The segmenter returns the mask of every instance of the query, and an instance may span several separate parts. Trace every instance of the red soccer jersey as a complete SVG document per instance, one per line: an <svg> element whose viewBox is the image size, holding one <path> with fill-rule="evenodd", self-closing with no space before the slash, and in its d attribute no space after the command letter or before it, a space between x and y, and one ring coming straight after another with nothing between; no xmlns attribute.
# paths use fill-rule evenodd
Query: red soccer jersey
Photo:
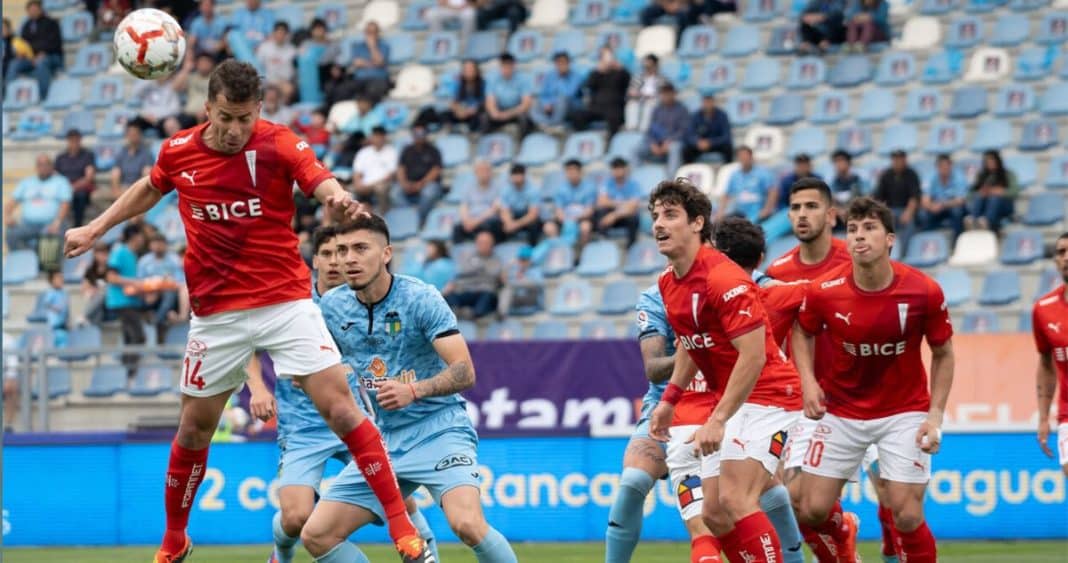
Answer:
<svg viewBox="0 0 1068 563"><path fill-rule="evenodd" d="M730 340L763 326L769 327L768 317L758 295L758 288L741 268L717 250L702 246L690 271L679 279L669 267L658 279L669 321L679 340L681 347L686 350L702 373L710 390L720 395L726 386L739 355ZM765 330L766 363L753 390L746 402L796 410L802 407L799 376L775 342L770 330Z"/></svg>
<svg viewBox="0 0 1068 563"><path fill-rule="evenodd" d="M188 243L184 266L193 311L198 317L233 310L248 309L307 298L311 295L309 272L298 250L298 239L291 226L294 213L293 182L309 197L317 186L332 175L316 158L311 148L287 127L260 119L243 151L230 155L210 149L203 141L204 124L180 132L164 143L150 177L153 185L163 193L178 189L178 203Z"/></svg>
<svg viewBox="0 0 1068 563"><path fill-rule="evenodd" d="M711 413L720 399L720 393L709 386L702 373L698 372L684 392L681 399L675 406L672 426L691 425L700 425L707 421Z"/></svg>
<svg viewBox="0 0 1068 563"><path fill-rule="evenodd" d="M1032 315L1033 333L1037 350L1043 354L1050 354L1058 374L1059 392L1057 407L1057 423L1068 423L1068 302L1065 298L1066 285L1061 285L1037 301L1034 306Z"/></svg>
<svg viewBox="0 0 1068 563"><path fill-rule="evenodd" d="M792 283L759 288L759 296L769 317L771 330L774 340L780 347L784 344L797 317L798 313L807 293L809 284L805 282Z"/></svg>
<svg viewBox="0 0 1068 563"><path fill-rule="evenodd" d="M889 288L876 292L863 291L856 286L851 271L840 271L812 283L799 315L800 327L812 334L828 333L832 342L831 369L820 381L826 400L828 412L845 418L869 420L911 411L927 411L930 403L927 376L921 356L921 343L925 336L930 346L941 346L952 337L952 326L942 290L934 280L917 269L893 261L893 280Z"/></svg>

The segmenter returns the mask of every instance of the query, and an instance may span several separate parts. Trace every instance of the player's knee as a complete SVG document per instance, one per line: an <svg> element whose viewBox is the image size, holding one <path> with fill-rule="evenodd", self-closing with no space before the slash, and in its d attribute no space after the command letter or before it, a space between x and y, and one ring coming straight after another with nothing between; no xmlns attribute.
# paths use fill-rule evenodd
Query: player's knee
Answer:
<svg viewBox="0 0 1068 563"><path fill-rule="evenodd" d="M799 503L798 519L804 524L811 526L818 526L826 521L829 515L830 507L807 496L803 496Z"/></svg>
<svg viewBox="0 0 1068 563"><path fill-rule="evenodd" d="M452 530L461 541L467 545L472 547L480 543L486 534L488 526L484 519L479 514L464 513L463 514L455 515L449 519L449 523Z"/></svg>
<svg viewBox="0 0 1068 563"><path fill-rule="evenodd" d="M725 510L720 506L715 503L705 502L702 507L702 520L705 526L715 535L719 536L729 532L733 526L729 517Z"/></svg>
<svg viewBox="0 0 1068 563"><path fill-rule="evenodd" d="M914 531L923 523L924 517L923 518L922 504L914 505L914 502L907 505L896 509L892 509L893 515L894 526L897 530L907 533Z"/></svg>
<svg viewBox="0 0 1068 563"><path fill-rule="evenodd" d="M313 557L320 557L332 549L337 544L337 540L328 533L324 529L320 529L315 526L304 526L300 535L301 540L308 551Z"/></svg>
<svg viewBox="0 0 1068 563"><path fill-rule="evenodd" d="M754 512L760 510L758 499L751 499L740 490L729 491L721 489L719 500L721 511L727 515L733 522L746 515Z"/></svg>
<svg viewBox="0 0 1068 563"><path fill-rule="evenodd" d="M300 508L300 509L287 510L282 515L281 523L283 528L287 535L294 536L302 532L307 522L311 515L311 509Z"/></svg>
<svg viewBox="0 0 1068 563"><path fill-rule="evenodd" d="M346 434L357 426L360 421L359 412L356 408L354 403L342 400L334 400L325 410L326 420L330 428L340 435Z"/></svg>

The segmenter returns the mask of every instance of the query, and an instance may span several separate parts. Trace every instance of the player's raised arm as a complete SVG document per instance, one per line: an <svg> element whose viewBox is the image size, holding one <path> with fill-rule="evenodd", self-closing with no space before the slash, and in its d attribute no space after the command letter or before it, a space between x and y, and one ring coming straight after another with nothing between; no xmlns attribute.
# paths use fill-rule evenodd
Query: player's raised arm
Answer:
<svg viewBox="0 0 1068 563"><path fill-rule="evenodd" d="M161 198L162 194L152 183L149 177L145 176L135 182L110 206L99 216L86 225L66 231L64 251L66 258L72 258L78 256L89 250L97 240L113 227L131 218L146 212L154 206Z"/></svg>
<svg viewBox="0 0 1068 563"><path fill-rule="evenodd" d="M352 198L351 194L344 189L335 177L330 177L318 184L313 191L314 197L325 206L324 225L336 224L351 219L362 213L366 213L370 210Z"/></svg>
<svg viewBox="0 0 1068 563"><path fill-rule="evenodd" d="M1036 389L1038 408L1038 424L1037 439L1042 450L1048 457L1053 458L1054 454L1048 444L1048 440L1050 432L1050 412L1056 388L1056 376L1051 352L1047 351L1039 354L1039 362L1036 373Z"/></svg>

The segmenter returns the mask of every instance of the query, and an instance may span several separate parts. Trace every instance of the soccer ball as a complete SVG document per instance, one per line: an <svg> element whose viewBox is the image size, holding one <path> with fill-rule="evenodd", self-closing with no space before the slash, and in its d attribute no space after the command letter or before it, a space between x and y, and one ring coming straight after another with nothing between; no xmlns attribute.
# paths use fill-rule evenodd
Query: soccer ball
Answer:
<svg viewBox="0 0 1068 563"><path fill-rule="evenodd" d="M133 11L119 23L114 36L113 43L116 59L128 73L140 79L154 79L170 75L182 64L186 46L184 34L177 21L172 16L160 10L147 8Z"/></svg>

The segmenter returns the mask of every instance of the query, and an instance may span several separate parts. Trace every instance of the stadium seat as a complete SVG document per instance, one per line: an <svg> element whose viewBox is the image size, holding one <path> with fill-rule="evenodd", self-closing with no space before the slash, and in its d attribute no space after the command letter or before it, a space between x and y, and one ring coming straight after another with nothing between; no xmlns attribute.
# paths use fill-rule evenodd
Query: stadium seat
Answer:
<svg viewBox="0 0 1068 563"><path fill-rule="evenodd" d="M962 233L956 241L953 254L949 261L949 265L956 267L987 266L992 264L997 260L998 243L996 235L992 232L987 230L975 230Z"/></svg>
<svg viewBox="0 0 1068 563"><path fill-rule="evenodd" d="M983 41L983 24L981 18L974 16L962 16L950 22L948 26L948 33L944 42L945 47L957 49L970 49Z"/></svg>
<svg viewBox="0 0 1068 563"><path fill-rule="evenodd" d="M1024 154L1018 154L1012 156L1004 157L1004 164L1006 168L1013 171L1016 177L1017 183L1021 190L1025 190L1030 187L1037 181L1038 177L1037 161L1033 156Z"/></svg>
<svg viewBox="0 0 1068 563"><path fill-rule="evenodd" d="M822 94L816 99L813 114L809 116L809 120L813 123L818 124L835 124L846 118L850 113L850 100L848 96L840 92L829 91Z"/></svg>
<svg viewBox="0 0 1068 563"><path fill-rule="evenodd" d="M725 110L732 126L737 127L743 127L751 125L759 118L760 112L760 101L758 97L754 95L739 94L741 95L730 95L725 101Z"/></svg>
<svg viewBox="0 0 1068 563"><path fill-rule="evenodd" d="M621 259L619 247L613 241L596 241L586 245L583 249L579 263L575 271L580 277L603 277L620 269Z"/></svg>
<svg viewBox="0 0 1068 563"><path fill-rule="evenodd" d="M521 305L516 304L513 300L506 314L513 317L519 317L535 315L544 311L545 293L545 287L540 285L535 287L525 289L526 295L534 297L534 302Z"/></svg>
<svg viewBox="0 0 1068 563"><path fill-rule="evenodd" d="M857 120L862 123L880 123L887 120L897 112L897 100L893 91L885 88L874 88L866 90L862 97L857 114Z"/></svg>
<svg viewBox="0 0 1068 563"><path fill-rule="evenodd" d="M688 179L696 187L706 194L710 194L715 184L715 171L709 164L698 162L683 165L675 172L674 176Z"/></svg>
<svg viewBox="0 0 1068 563"><path fill-rule="evenodd" d="M975 152L982 152L988 150L1002 150L1011 145L1013 136L1011 124L1008 121L999 119L993 119L991 120L984 120L979 123L971 148Z"/></svg>
<svg viewBox="0 0 1068 563"><path fill-rule="evenodd" d="M988 13L994 10L999 6L1004 5L1004 0L964 0L965 4L964 8L967 13Z"/></svg>
<svg viewBox="0 0 1068 563"><path fill-rule="evenodd" d="M75 105L83 98L82 89L82 81L76 78L59 78L52 83L47 96L43 102L42 107L47 110L65 110Z"/></svg>
<svg viewBox="0 0 1068 563"><path fill-rule="evenodd" d="M526 26L537 28L563 28L568 16L568 5L567 0L535 0L532 5L530 11L530 15L526 22Z"/></svg>
<svg viewBox="0 0 1068 563"><path fill-rule="evenodd" d="M283 22L290 26L291 31L296 31L305 27L304 19L305 13L301 6L294 4L287 4L279 6L274 9L274 15L275 21ZM354 41L358 41L358 38L353 38Z"/></svg>
<svg viewBox="0 0 1068 563"><path fill-rule="evenodd" d="M970 277L966 270L954 268L941 270L935 277L935 279L942 289L947 305L951 307L957 307L965 304L971 300L972 296L971 286L972 282Z"/></svg>
<svg viewBox="0 0 1068 563"><path fill-rule="evenodd" d="M1035 10L1049 6L1051 0L1010 0L1008 4L1011 11L1014 12L1030 11Z"/></svg>
<svg viewBox="0 0 1068 563"><path fill-rule="evenodd" d="M764 58L758 58L750 61L745 70L744 78L741 85L743 90L754 92L761 92L767 90L779 82L780 65L778 61L774 59Z"/></svg>
<svg viewBox="0 0 1068 563"><path fill-rule="evenodd" d="M943 40L939 19L931 17L911 17L905 23L900 38L893 43L894 49L912 51L926 51L938 45Z"/></svg>
<svg viewBox="0 0 1068 563"><path fill-rule="evenodd" d="M131 381L127 392L132 396L141 397L155 396L173 389L175 381L173 371L169 366L161 364L141 365L137 370L135 377Z"/></svg>
<svg viewBox="0 0 1068 563"><path fill-rule="evenodd" d="M86 397L100 398L111 397L117 393L125 390L126 386L127 375L126 368L120 365L99 365L94 368L92 372L89 386L81 392Z"/></svg>
<svg viewBox="0 0 1068 563"><path fill-rule="evenodd" d="M604 315L616 315L632 313L637 302L637 298L640 292L637 286L632 280L616 280L606 285L602 293L601 303L597 310L598 313Z"/></svg>
<svg viewBox="0 0 1068 563"><path fill-rule="evenodd" d="M517 258L519 249L527 245L525 242L513 241L507 241L496 244L493 252L495 257L503 264L507 266L513 263ZM473 245L471 250L474 251Z"/></svg>
<svg viewBox="0 0 1068 563"><path fill-rule="evenodd" d="M357 26L360 30L365 27L367 23L373 21L377 23L383 32L388 31L399 23L401 18L401 12L399 4L394 0L372 0L364 6L362 16Z"/></svg>
<svg viewBox="0 0 1068 563"><path fill-rule="evenodd" d="M711 55L716 51L718 44L718 35L714 27L707 25L688 26L683 33L680 42L676 55L684 59L694 59L707 57Z"/></svg>
<svg viewBox="0 0 1068 563"><path fill-rule="evenodd" d="M389 47L389 64L393 66L406 64L410 62L414 59L416 52L416 40L413 34L398 32L389 36L386 41Z"/></svg>
<svg viewBox="0 0 1068 563"><path fill-rule="evenodd" d="M828 83L835 88L847 88L857 86L871 80L873 72L871 63L867 57L862 55L850 55L842 58L834 65L830 71L828 79Z"/></svg>
<svg viewBox="0 0 1068 563"><path fill-rule="evenodd" d="M88 38L94 27L93 15L89 12L84 10L65 14L60 21L61 35L64 43L73 44L79 43Z"/></svg>
<svg viewBox="0 0 1068 563"><path fill-rule="evenodd" d="M178 360L183 357L188 337L189 325L186 321L182 323L174 324L167 328L161 348L155 354L162 360Z"/></svg>
<svg viewBox="0 0 1068 563"><path fill-rule="evenodd" d="M767 125L786 126L793 124L804 119L804 101L801 95L792 93L786 93L772 98L768 116L764 119Z"/></svg>
<svg viewBox="0 0 1068 563"><path fill-rule="evenodd" d="M748 128L745 138L745 144L753 150L754 157L759 161L774 161L782 155L784 150L784 142L782 130L776 127L766 127L756 126Z"/></svg>
<svg viewBox="0 0 1068 563"><path fill-rule="evenodd" d="M900 86L912 81L916 73L916 62L914 57L910 52L890 51L883 55L876 70L875 83L880 86Z"/></svg>
<svg viewBox="0 0 1068 563"><path fill-rule="evenodd" d="M959 9L960 5L960 0L921 0L919 12L924 15L944 15Z"/></svg>
<svg viewBox="0 0 1068 563"><path fill-rule="evenodd" d="M407 207L395 207L389 210L385 215L385 219L389 227L391 240L403 241L418 235L419 229L419 217L418 210L414 207L409 206Z"/></svg>
<svg viewBox="0 0 1068 563"><path fill-rule="evenodd" d="M636 131L619 131L611 139L606 155L606 159L610 160L616 157L624 158L629 161L635 160L643 140L643 133Z"/></svg>
<svg viewBox="0 0 1068 563"><path fill-rule="evenodd" d="M702 94L713 94L733 87L736 80L734 63L728 61L714 61L706 64L699 74L697 86L698 91Z"/></svg>
<svg viewBox="0 0 1068 563"><path fill-rule="evenodd" d="M742 16L745 21L755 23L772 21L781 15L780 3L773 0L768 1L760 1L748 2Z"/></svg>
<svg viewBox="0 0 1068 563"><path fill-rule="evenodd" d="M474 33L467 39L464 51L464 58L473 59L479 62L485 62L490 60L499 56L502 51L502 47L500 43L500 37L496 31L484 31Z"/></svg>
<svg viewBox="0 0 1068 563"><path fill-rule="evenodd" d="M107 141L117 141L123 138L125 132L126 124L130 121L136 118L136 113L126 108L113 108L105 113L103 120L97 134L100 140Z"/></svg>
<svg viewBox="0 0 1068 563"><path fill-rule="evenodd" d="M960 75L963 59L961 53L951 50L946 50L930 55L927 59L921 79L924 84L945 84L953 81Z"/></svg>
<svg viewBox="0 0 1068 563"><path fill-rule="evenodd" d="M600 132L590 131L572 133L565 142L561 159L565 161L572 159L576 159L585 164L598 160L603 156L605 148L604 134Z"/></svg>
<svg viewBox="0 0 1068 563"><path fill-rule="evenodd" d="M2 315L4 319L8 319L10 308L10 293L7 288L3 288L0 294L0 303L2 303Z"/></svg>
<svg viewBox="0 0 1068 563"><path fill-rule="evenodd" d="M651 164L642 164L633 169L631 177L640 186L643 197L647 197L659 182L663 180L668 176L663 165L653 163Z"/></svg>
<svg viewBox="0 0 1068 563"><path fill-rule="evenodd" d="M759 49L761 34L759 28L746 24L738 24L730 27L721 50L721 55L725 57L735 58L746 57L753 54Z"/></svg>
<svg viewBox="0 0 1068 563"><path fill-rule="evenodd" d="M889 156L894 150L903 150L908 153L914 152L917 148L918 144L918 134L915 126L907 123L903 123L888 126L884 131L882 140L879 144L878 154L882 156Z"/></svg>
<svg viewBox="0 0 1068 563"><path fill-rule="evenodd" d="M426 31L429 27L429 23L426 17L426 11L437 3L432 0L418 0L407 3L405 8L403 17L400 28L406 31Z"/></svg>
<svg viewBox="0 0 1068 563"><path fill-rule="evenodd" d="M967 311L963 317L961 331L964 333L991 333L1000 331L1000 324L998 315L994 312L989 310Z"/></svg>
<svg viewBox="0 0 1068 563"><path fill-rule="evenodd" d="M425 222L421 235L422 240L436 240L443 241L451 239L454 226L458 221L458 210L453 207L435 207L429 214Z"/></svg>
<svg viewBox="0 0 1068 563"><path fill-rule="evenodd" d="M35 140L48 135L52 133L53 126L52 113L41 109L34 108L23 111L16 127L15 131L10 137L15 140Z"/></svg>
<svg viewBox="0 0 1068 563"><path fill-rule="evenodd" d="M487 328L485 340L490 341L511 341L524 339L522 325L517 321L509 319L490 324Z"/></svg>
<svg viewBox="0 0 1068 563"><path fill-rule="evenodd" d="M654 25L641 29L636 38L634 50L634 56L639 59L649 54L653 54L662 58L672 54L674 52L676 43L676 31L674 27L665 25Z"/></svg>
<svg viewBox="0 0 1068 563"><path fill-rule="evenodd" d="M316 5L315 17L324 21L330 31L337 31L346 29L348 21L346 8L343 4L337 3L329 2ZM306 26L302 25L293 29L295 31Z"/></svg>
<svg viewBox="0 0 1068 563"><path fill-rule="evenodd" d="M1033 229L1021 229L1007 232L1002 242L1000 261L1006 265L1027 265L1042 257L1044 249L1041 232Z"/></svg>
<svg viewBox="0 0 1068 563"><path fill-rule="evenodd" d="M103 75L95 78L90 87L90 96L82 103L86 108L95 109L100 109L110 107L118 103L125 98L125 89L123 80L115 76Z"/></svg>
<svg viewBox="0 0 1068 563"><path fill-rule="evenodd" d="M83 280L84 274L92 260L92 254L88 252L74 258L66 258L62 261L61 270L64 275L64 283L68 285L79 285Z"/></svg>
<svg viewBox="0 0 1068 563"><path fill-rule="evenodd" d="M1034 110L1036 97L1032 88L1026 84L1013 84L1004 85L996 94L993 113L997 117L1019 117Z"/></svg>
<svg viewBox="0 0 1068 563"><path fill-rule="evenodd" d="M71 393L71 373L68 368L60 366L50 366L45 370L48 399L52 400L67 396ZM38 384L35 382L31 391L31 395L34 399L38 399Z"/></svg>
<svg viewBox="0 0 1068 563"><path fill-rule="evenodd" d="M1048 117L1068 115L1068 82L1058 82L1050 85L1042 95L1039 102L1039 108L1043 115Z"/></svg>
<svg viewBox="0 0 1068 563"><path fill-rule="evenodd" d="M573 8L570 18L570 25L578 27L591 27L599 25L607 21L611 14L612 8L606 0L580 0L578 4Z"/></svg>
<svg viewBox="0 0 1068 563"><path fill-rule="evenodd" d="M568 280L560 284L556 289L550 313L556 316L576 316L587 312L592 307L592 288L586 280Z"/></svg>
<svg viewBox="0 0 1068 563"><path fill-rule="evenodd" d="M1021 289L1019 275L1015 270L1009 269L991 271L986 274L978 299L978 304L989 306L1008 305L1020 299L1021 295Z"/></svg>
<svg viewBox="0 0 1068 563"><path fill-rule="evenodd" d="M567 52L572 59L576 59L585 55L585 35L581 30L569 29L565 29L557 32L553 39L551 53L562 52Z"/></svg>
<svg viewBox="0 0 1068 563"><path fill-rule="evenodd" d="M910 265L921 268L928 268L936 266L946 261L949 254L949 245L945 236L939 232L920 232L910 238L907 251L903 261Z"/></svg>
<svg viewBox="0 0 1068 563"><path fill-rule="evenodd" d="M580 338L586 340L598 340L618 338L619 336L615 324L610 321L602 319L594 319L583 322L580 326Z"/></svg>
<svg viewBox="0 0 1068 563"><path fill-rule="evenodd" d="M1018 149L1022 151L1042 151L1053 147L1058 144L1059 135L1056 122L1051 120L1037 119L1025 123L1019 144Z"/></svg>
<svg viewBox="0 0 1068 563"><path fill-rule="evenodd" d="M1008 78L1011 68L1011 63L1008 53L1005 49L992 47L984 47L976 50L971 57L964 80L970 82L1001 82Z"/></svg>
<svg viewBox="0 0 1068 563"><path fill-rule="evenodd" d="M801 154L806 154L817 159L827 153L826 136L824 129L819 127L800 127L795 128L787 144L786 154L787 158L792 159Z"/></svg>
<svg viewBox="0 0 1068 563"><path fill-rule="evenodd" d="M91 358L93 350L99 350L102 346L102 334L100 328L95 325L89 324L84 324L71 329L68 334L67 347L68 350L63 350L56 354L58 358L65 361L85 361ZM90 352L76 352L73 350L90 350Z"/></svg>
<svg viewBox="0 0 1068 563"><path fill-rule="evenodd" d="M941 97L938 91L933 88L917 88L909 91L906 101L906 107L901 119L908 121L928 121L941 112L942 104Z"/></svg>
<svg viewBox="0 0 1068 563"><path fill-rule="evenodd" d="M1054 225L1064 220L1065 216L1065 196L1060 193L1047 191L1035 195L1030 198L1027 209L1022 219L1024 225L1043 226Z"/></svg>
<svg viewBox="0 0 1068 563"><path fill-rule="evenodd" d="M1063 43L1068 37L1068 12L1055 12L1047 14L1043 19L1038 35L1035 39L1036 43L1047 45L1058 45Z"/></svg>
<svg viewBox="0 0 1068 563"><path fill-rule="evenodd" d="M444 166L450 168L465 163L470 160L470 146L466 136L457 134L451 134L438 137L435 141L435 145L441 153Z"/></svg>
<svg viewBox="0 0 1068 563"><path fill-rule="evenodd" d="M54 343L54 337L51 328L44 326L33 326L23 331L19 336L17 340L17 349L29 353L35 360L39 357L42 351L53 347Z"/></svg>
<svg viewBox="0 0 1068 563"><path fill-rule="evenodd" d="M974 86L960 88L954 92L947 113L949 117L957 119L971 119L976 117L987 111L986 92L985 88Z"/></svg>
<svg viewBox="0 0 1068 563"><path fill-rule="evenodd" d="M1026 41L1030 33L1030 25L1027 16L1017 13L1000 14L995 22L992 36L989 43L996 47L1016 47Z"/></svg>
<svg viewBox="0 0 1068 563"><path fill-rule="evenodd" d="M32 311L26 315L26 322L33 324L38 324L47 322L47 316L48 306L44 298L46 294L42 292L37 295Z"/></svg>
<svg viewBox="0 0 1068 563"><path fill-rule="evenodd" d="M964 145L965 129L960 123L950 122L935 125L931 127L925 153L932 154L952 153L961 149Z"/></svg>
<svg viewBox="0 0 1068 563"><path fill-rule="evenodd" d="M516 157L516 162L529 166L540 166L554 161L558 159L559 151L559 145L555 137L542 133L534 133L525 137L522 142L520 148L519 153Z"/></svg>
<svg viewBox="0 0 1068 563"><path fill-rule="evenodd" d="M29 78L18 78L6 84L6 94L3 101L3 107L4 111L21 110L37 105L40 100L40 96L38 84L36 80Z"/></svg>
<svg viewBox="0 0 1068 563"><path fill-rule="evenodd" d="M966 180L974 179L978 174L981 164L980 159L975 157L963 157L956 160L956 167Z"/></svg>
<svg viewBox="0 0 1068 563"><path fill-rule="evenodd" d="M68 74L75 77L86 77L104 73L112 63L112 46L110 42L108 43L95 43L82 46L78 51L75 57L75 63L68 69Z"/></svg>
<svg viewBox="0 0 1068 563"><path fill-rule="evenodd" d="M431 65L437 65L449 62L459 58L460 41L459 36L456 32L443 31L429 34L425 40L423 53L420 59L420 63Z"/></svg>
<svg viewBox="0 0 1068 563"><path fill-rule="evenodd" d="M1041 271L1033 300L1037 301L1041 297L1051 292L1061 281L1060 275L1056 270L1051 267L1046 267Z"/></svg>
<svg viewBox="0 0 1068 563"><path fill-rule="evenodd" d="M574 268L574 252L570 244L562 243L551 245L546 252L542 261L541 266L543 274L547 277L556 277L569 272Z"/></svg>
<svg viewBox="0 0 1068 563"><path fill-rule="evenodd" d="M71 130L77 130L84 136L92 136L96 134L95 118L93 112L89 110L75 110L66 114L61 125L55 132L57 137L62 138Z"/></svg>
<svg viewBox="0 0 1068 563"><path fill-rule="evenodd" d="M1059 50L1053 47L1034 47L1022 49L1015 59L1015 69L1013 77L1017 80L1026 81L1033 81L1045 79L1051 72L1054 64L1058 57Z"/></svg>
<svg viewBox="0 0 1068 563"><path fill-rule="evenodd" d="M772 28L769 37L769 43L765 50L766 55L779 56L791 56L795 54L798 43L798 25L780 25Z"/></svg>
<svg viewBox="0 0 1068 563"><path fill-rule="evenodd" d="M871 151L871 136L870 129L866 127L861 127L851 126L839 130L836 146L848 152L854 157L863 155Z"/></svg>
<svg viewBox="0 0 1068 563"><path fill-rule="evenodd" d="M99 172L109 172L114 165L116 156L121 149L121 145L114 143L98 143L94 149L96 167Z"/></svg>
<svg viewBox="0 0 1068 563"><path fill-rule="evenodd" d="M540 31L531 29L520 29L509 38L507 47L508 51L521 63L529 62L543 57L545 40L543 35Z"/></svg>
<svg viewBox="0 0 1068 563"><path fill-rule="evenodd" d="M15 250L9 252L4 260L3 267L3 285L18 285L37 278L39 274L39 267L38 258L36 252L31 250Z"/></svg>
<svg viewBox="0 0 1068 563"><path fill-rule="evenodd" d="M542 321L535 325L532 337L535 340L570 340L568 323L555 319Z"/></svg>
<svg viewBox="0 0 1068 563"><path fill-rule="evenodd" d="M375 111L381 115L382 121L382 125L390 133L396 132L406 126L409 115L408 105L395 100L384 100L375 107ZM408 134L404 130L401 134Z"/></svg>
<svg viewBox="0 0 1068 563"><path fill-rule="evenodd" d="M1054 156L1050 161L1046 179L1045 186L1049 188L1059 188L1061 189L1068 188L1068 155Z"/></svg>

